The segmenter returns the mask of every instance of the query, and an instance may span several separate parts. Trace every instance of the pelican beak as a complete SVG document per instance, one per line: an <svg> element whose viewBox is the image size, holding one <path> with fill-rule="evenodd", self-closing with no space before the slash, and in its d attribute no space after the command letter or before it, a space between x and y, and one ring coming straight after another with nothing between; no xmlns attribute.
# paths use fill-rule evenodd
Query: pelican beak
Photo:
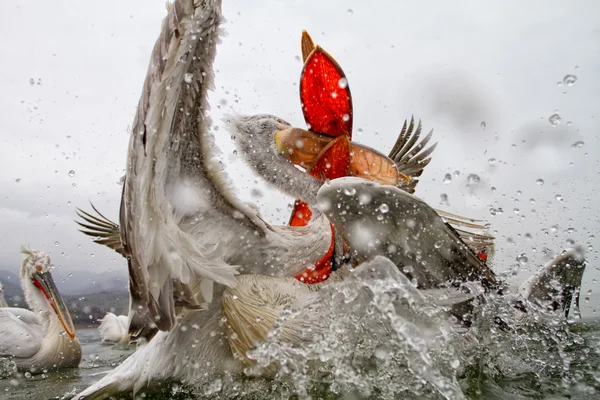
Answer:
<svg viewBox="0 0 600 400"><path fill-rule="evenodd" d="M69 312L62 297L57 288L50 272L35 272L32 277L32 280L34 284L45 296L54 310L68 335L71 339L75 339L75 328Z"/></svg>
<svg viewBox="0 0 600 400"><path fill-rule="evenodd" d="M289 159L293 164L298 165L304 168L308 168L313 164L317 157L326 145L331 142L334 138L298 128L291 127L283 130L278 131L275 135L275 143L278 150L281 154Z"/></svg>
<svg viewBox="0 0 600 400"><path fill-rule="evenodd" d="M277 150L294 164L307 169L313 165L323 150L334 138L298 128L291 127L276 132L275 139ZM399 185L399 180L403 180L410 184L411 178L396 169L396 164L388 157L371 148L351 141L351 162L349 175L376 181L382 184L391 185Z"/></svg>

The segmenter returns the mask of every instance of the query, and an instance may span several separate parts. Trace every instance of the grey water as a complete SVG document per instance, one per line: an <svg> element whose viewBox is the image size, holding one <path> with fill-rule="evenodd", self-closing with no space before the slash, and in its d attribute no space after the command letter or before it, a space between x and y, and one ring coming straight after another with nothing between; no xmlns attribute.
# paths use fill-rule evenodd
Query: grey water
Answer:
<svg viewBox="0 0 600 400"><path fill-rule="evenodd" d="M493 344L475 350L481 357L475 357L476 362L466 367L464 373L457 378L465 395L468 399L600 399L600 319L585 319L569 324L569 330L577 340L565 338L566 343L558 359L551 340L529 340L527 350L530 356L547 365L546 370L540 373L521 372L517 370L495 369L499 363L498 354L493 354L494 360L490 360ZM11 400L67 399L96 381L135 351L134 346L101 344L97 328L85 328L77 331L83 350L83 358L78 368L32 376L23 374L0 379L0 399ZM316 385L309 393L313 399L324 399L347 398L337 396L322 385ZM148 399L166 399L172 398L169 391L161 395L143 394L139 396ZM510 348L506 349L506 357L522 356L523 349L515 347L513 355ZM192 395L187 395L177 388L177 399L198 398ZM220 396L213 392L209 398L230 398L225 388ZM288 398L278 394L267 398ZM375 391L369 398L378 399ZM531 339L536 336L536 332L531 332ZM487 363L496 366L491 369Z"/></svg>

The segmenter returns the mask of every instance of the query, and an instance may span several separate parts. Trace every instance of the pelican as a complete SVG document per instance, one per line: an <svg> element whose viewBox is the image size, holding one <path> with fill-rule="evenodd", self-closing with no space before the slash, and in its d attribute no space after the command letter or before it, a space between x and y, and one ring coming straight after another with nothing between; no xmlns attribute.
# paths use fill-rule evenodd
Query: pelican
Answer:
<svg viewBox="0 0 600 400"><path fill-rule="evenodd" d="M0 281L0 308L4 308L9 306L8 305L5 299L4 294L3 288L4 288L2 283Z"/></svg>
<svg viewBox="0 0 600 400"><path fill-rule="evenodd" d="M240 201L229 187L222 166L211 157L214 141L209 129L212 124L207 115L206 93L213 80L212 66L220 16L220 2L180 0L171 5L160 36L154 48L131 136L118 225L103 217L81 212L88 233L127 258L130 276L130 295L129 329L133 337L151 339L149 343L142 345L134 355L96 384L84 391L78 398L106 396L122 391L138 390L150 381L176 379L191 383L198 383L226 369L239 372L242 365L236 361L246 356L237 350L234 335L247 324L222 323L224 313L236 311L229 300L245 296L243 290L253 287L256 282L273 289L263 309L278 309L277 296L295 299L320 288L295 282L292 277L327 253L332 243L328 217L316 212L309 225L302 227L270 226L259 217L255 210ZM299 170L277 148L277 140L284 144L288 138L277 134L293 128L280 118L268 115L248 116L231 117L227 122L244 154L254 154L250 164L268 181L276 172L281 178L271 181L281 190L312 205L317 205L317 194L323 183ZM407 135L395 151L407 164L420 149L415 136ZM186 368L200 360L205 363L201 368ZM222 284L213 288L213 281ZM343 278L343 268L337 278Z"/></svg>
<svg viewBox="0 0 600 400"><path fill-rule="evenodd" d="M117 316L113 313L109 312L100 320L101 323L98 329L99 329L102 342L121 343L125 343L129 341L128 324L128 316L122 315Z"/></svg>
<svg viewBox="0 0 600 400"><path fill-rule="evenodd" d="M7 358L14 361L18 370L28 371L34 373L41 373L46 370L64 368L77 367L82 357L81 346L75 335L75 329L68 310L53 280L51 273L50 258L47 254L40 251L23 248L21 252L25 256L21 268L21 283L26 302L31 310L10 307L0 309L0 358Z"/></svg>
<svg viewBox="0 0 600 400"><path fill-rule="evenodd" d="M221 373L226 365L235 361L222 322L221 301L209 301L214 297L220 300L225 286L236 286L235 274L239 272L290 278L316 262L330 248L331 234L328 220L322 215L306 227L272 227L259 218L255 210L238 200L230 188L222 166L210 155L215 143L209 128L213 125L206 114L208 107L206 94L213 81L212 62L218 37L218 24L221 17L220 1L179 0L172 4L153 52L133 126L123 190L119 226L101 216L86 215L89 228L99 240L128 258L131 302L128 325L133 338L151 339L119 367L79 397L109 395L120 391L137 390L151 381L173 379L199 383L214 371ZM320 182L296 169L292 164L280 157L287 172L294 173L310 189L293 193L313 205ZM280 131L291 126L276 117L258 118L249 121ZM205 363L202 368L186 368L201 361ZM225 368L240 372L240 365L235 368ZM222 283L213 288L213 282Z"/></svg>

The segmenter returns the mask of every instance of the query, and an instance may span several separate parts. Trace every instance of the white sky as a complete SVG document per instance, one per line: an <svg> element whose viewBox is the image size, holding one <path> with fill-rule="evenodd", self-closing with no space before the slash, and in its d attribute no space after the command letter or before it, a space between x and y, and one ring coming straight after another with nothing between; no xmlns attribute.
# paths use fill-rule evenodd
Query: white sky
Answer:
<svg viewBox="0 0 600 400"><path fill-rule="evenodd" d="M211 96L215 126L225 111L248 113L266 112L277 115L298 126L304 126L297 87L301 67L299 42L301 29L307 29L314 39L336 58L347 74L354 101L354 140L388 153L404 119L412 114L423 120L425 130L432 129L439 144L416 192L435 207L476 218L486 218L498 237L494 267L497 272L508 271L522 252L530 259L528 265L521 267L510 281L521 282L550 257L542 254L544 247L554 253L568 246L569 238L587 247L589 264L584 279L584 293L596 286L600 276L597 250L600 246L600 203L596 198L600 181L600 73L600 2L539 1L467 2L262 1L224 0L227 35L219 47L215 66L217 89ZM117 220L121 188L117 183L124 170L128 136L151 51L166 12L163 1L4 1L0 2L0 88L0 162L2 191L0 195L0 267L16 269L20 263L19 245L24 244L52 252L54 263L63 271L103 271L126 276L126 262L110 250L94 244L76 230L74 206L87 208L90 199L110 218ZM269 221L283 223L287 220L289 199L266 190L233 153L228 134L221 128L215 132L232 176L243 198L258 202ZM578 76L574 86L556 85L567 73ZM471 188L466 186L468 174L479 174L482 182ZM558 109L562 122L554 128L547 119ZM445 173L461 172L449 184L442 183ZM265 196L250 197L252 188L259 188ZM440 194L448 194L449 204L440 204ZM491 208L503 208L504 214L490 215ZM579 148L571 148L579 140L585 144Z"/></svg>

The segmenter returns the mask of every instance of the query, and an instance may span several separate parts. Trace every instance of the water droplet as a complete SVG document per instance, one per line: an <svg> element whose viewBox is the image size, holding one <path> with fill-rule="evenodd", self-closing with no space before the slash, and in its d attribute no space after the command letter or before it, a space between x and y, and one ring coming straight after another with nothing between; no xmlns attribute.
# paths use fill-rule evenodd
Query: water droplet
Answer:
<svg viewBox="0 0 600 400"><path fill-rule="evenodd" d="M358 197L359 203L361 205L369 205L372 199L371 195L368 193L360 193Z"/></svg>
<svg viewBox="0 0 600 400"><path fill-rule="evenodd" d="M495 165L496 159L494 158L490 158L488 161L488 163L493 165L494 163Z"/></svg>
<svg viewBox="0 0 600 400"><path fill-rule="evenodd" d="M482 121L480 125L483 130L485 130L487 125L486 126L486 122L484 121Z"/></svg>
<svg viewBox="0 0 600 400"><path fill-rule="evenodd" d="M69 178L70 177L74 177L75 176L75 172L74 170L70 170L68 173Z"/></svg>
<svg viewBox="0 0 600 400"><path fill-rule="evenodd" d="M349 120L350 118L349 114L344 114L342 117L343 121L345 122Z"/></svg>
<svg viewBox="0 0 600 400"><path fill-rule="evenodd" d="M34 86L35 85L35 81L34 78L30 78L29 82L31 86Z"/></svg>
<svg viewBox="0 0 600 400"><path fill-rule="evenodd" d="M320 211L325 212L326 212L331 209L331 203L329 199L324 199L326 198L319 200L318 207Z"/></svg>
<svg viewBox="0 0 600 400"><path fill-rule="evenodd" d="M560 194L556 194L555 197L556 200L560 202L562 202L563 198Z"/></svg>
<svg viewBox="0 0 600 400"><path fill-rule="evenodd" d="M578 141L574 143L571 147L572 148L581 148L586 144L582 141Z"/></svg>
<svg viewBox="0 0 600 400"><path fill-rule="evenodd" d="M456 170L455 170L453 174L454 174L455 177L459 177L460 175L460 171Z"/></svg>
<svg viewBox="0 0 600 400"><path fill-rule="evenodd" d="M452 181L452 177L451 174L447 173L448 174L445 174L443 181L443 183L447 184L451 182Z"/></svg>
<svg viewBox="0 0 600 400"><path fill-rule="evenodd" d="M349 15L353 15L353 10L352 9L348 9L347 12Z"/></svg>
<svg viewBox="0 0 600 400"><path fill-rule="evenodd" d="M438 249L442 246L442 242L441 241L436 241L438 242L435 242L434 246L437 250Z"/></svg>
<svg viewBox="0 0 600 400"><path fill-rule="evenodd" d="M561 122L562 119L558 113L554 113L548 119L552 126L558 126Z"/></svg>
<svg viewBox="0 0 600 400"><path fill-rule="evenodd" d="M227 100L224 98L219 100L219 104L224 107L227 105Z"/></svg>
<svg viewBox="0 0 600 400"><path fill-rule="evenodd" d="M59 244L59 241L55 241L54 245L55 243L55 246L59 246L60 242Z"/></svg>
<svg viewBox="0 0 600 400"><path fill-rule="evenodd" d="M550 227L550 232L553 233L557 233L558 231L558 226L554 225Z"/></svg>
<svg viewBox="0 0 600 400"><path fill-rule="evenodd" d="M440 201L443 203L448 204L448 195L446 193L442 193L441 195L440 193Z"/></svg>
<svg viewBox="0 0 600 400"><path fill-rule="evenodd" d="M354 196L356 193L356 189L351 187L349 188L344 188L343 190L344 194L348 195L349 196Z"/></svg>
<svg viewBox="0 0 600 400"><path fill-rule="evenodd" d="M515 259L522 265L526 265L528 261L528 259L524 253L522 253Z"/></svg>
<svg viewBox="0 0 600 400"><path fill-rule="evenodd" d="M191 84L193 79L193 74L191 73L188 73L184 74L184 81L189 84Z"/></svg>
<svg viewBox="0 0 600 400"><path fill-rule="evenodd" d="M516 208L513 210L515 214L519 214L520 212L521 211L517 208Z"/></svg>
<svg viewBox="0 0 600 400"><path fill-rule="evenodd" d="M384 203L380 205L379 210L380 212L385 214L385 213L389 212L389 206L386 204Z"/></svg>
<svg viewBox="0 0 600 400"><path fill-rule="evenodd" d="M544 185L544 180L540 178L541 179L537 179L536 182L536 184L540 186Z"/></svg>
<svg viewBox="0 0 600 400"><path fill-rule="evenodd" d="M348 82L346 78L344 77L342 77L338 82L338 86L343 89L344 89L348 86Z"/></svg>
<svg viewBox="0 0 600 400"><path fill-rule="evenodd" d="M573 75L565 75L563 79L563 83L568 86L572 86L577 80L578 79L577 76Z"/></svg>
<svg viewBox="0 0 600 400"><path fill-rule="evenodd" d="M406 223L408 227L412 229L413 228L416 226L416 221L414 219L410 218L406 220Z"/></svg>
<svg viewBox="0 0 600 400"><path fill-rule="evenodd" d="M21 178L16 178L15 181L17 183L21 182Z"/></svg>
<svg viewBox="0 0 600 400"><path fill-rule="evenodd" d="M469 174L467 180L469 185L474 185L480 182L480 178L478 175L474 174Z"/></svg>

